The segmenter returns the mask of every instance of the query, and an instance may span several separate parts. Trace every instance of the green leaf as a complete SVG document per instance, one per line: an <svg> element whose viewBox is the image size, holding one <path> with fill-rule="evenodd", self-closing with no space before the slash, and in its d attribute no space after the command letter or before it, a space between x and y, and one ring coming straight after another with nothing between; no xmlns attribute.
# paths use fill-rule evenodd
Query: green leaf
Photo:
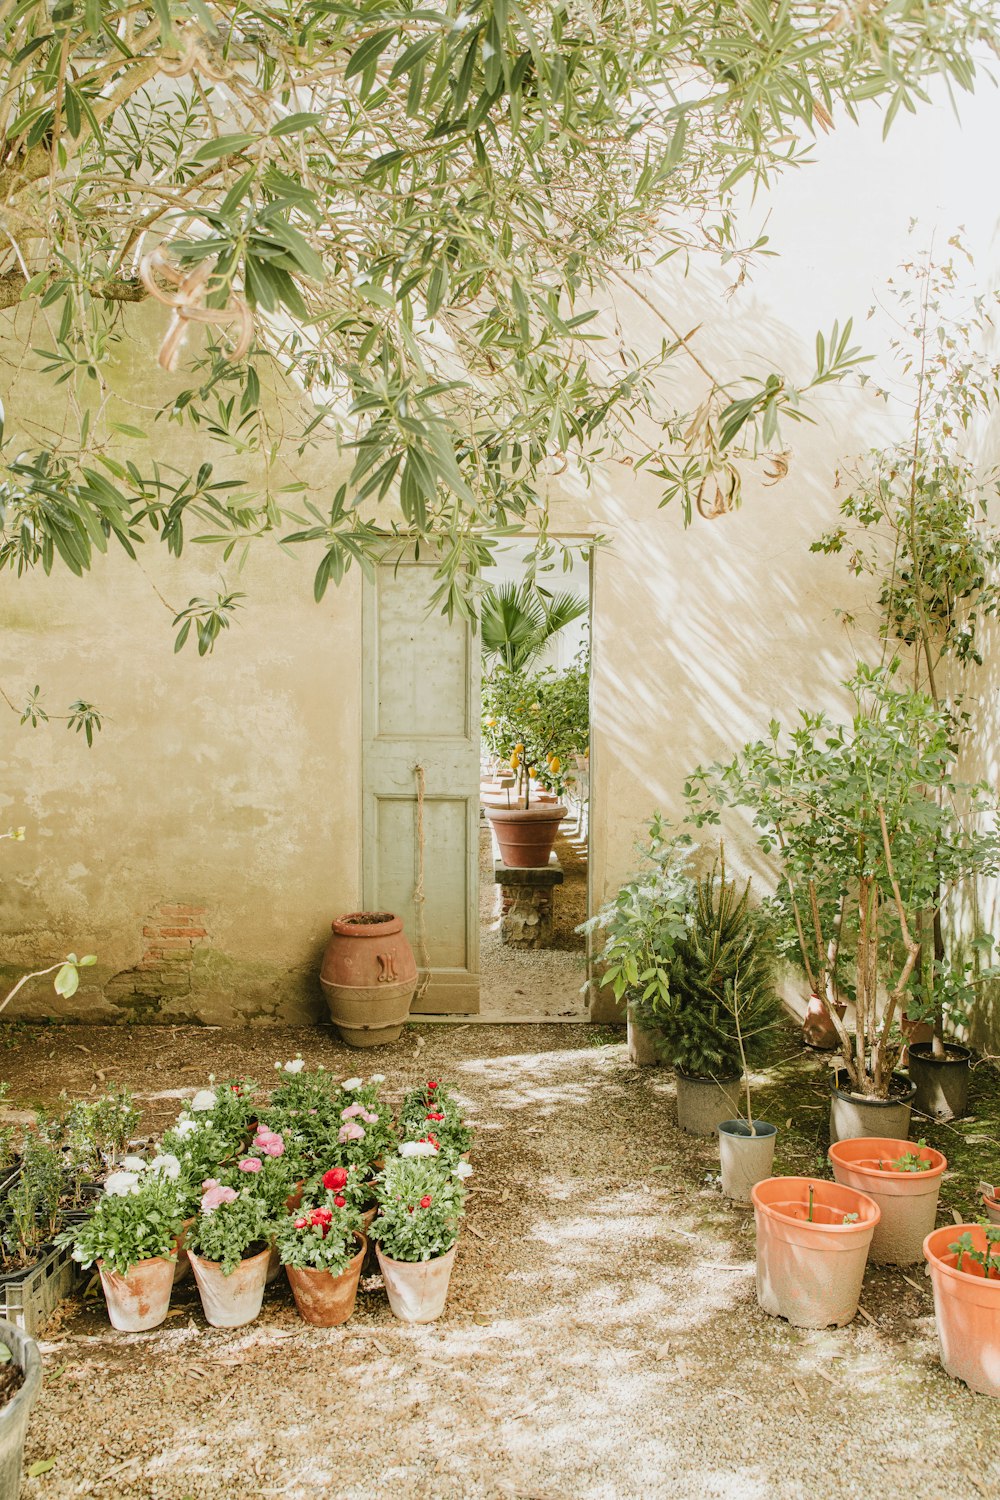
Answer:
<svg viewBox="0 0 1000 1500"><path fill-rule="evenodd" d="M269 132L272 137L283 137L299 133L319 125L324 117L317 112L297 112L287 116L277 123Z"/></svg>
<svg viewBox="0 0 1000 1500"><path fill-rule="evenodd" d="M4 1343L0 1342L0 1364L5 1364L10 1363L13 1358L12 1350Z"/></svg>
<svg viewBox="0 0 1000 1500"><path fill-rule="evenodd" d="M79 985L79 975L75 962L67 962L59 970L55 977L54 986L56 993L65 998L71 998L76 992Z"/></svg>
<svg viewBox="0 0 1000 1500"><path fill-rule="evenodd" d="M210 162L231 154L238 154L256 143L260 137L247 133L231 133L205 142L193 153L190 159L195 162Z"/></svg>

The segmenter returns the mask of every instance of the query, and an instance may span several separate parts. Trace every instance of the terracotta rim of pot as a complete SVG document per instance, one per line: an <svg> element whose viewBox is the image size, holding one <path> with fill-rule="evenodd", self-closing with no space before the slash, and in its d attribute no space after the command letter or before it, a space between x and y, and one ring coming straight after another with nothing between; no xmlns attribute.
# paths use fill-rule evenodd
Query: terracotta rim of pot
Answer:
<svg viewBox="0 0 1000 1500"><path fill-rule="evenodd" d="M496 807L488 805L485 808L486 817L492 821L560 821L568 815L568 810L562 803L546 803L523 807Z"/></svg>
<svg viewBox="0 0 1000 1500"><path fill-rule="evenodd" d="M890 1076L891 1081L903 1089L885 1099L855 1092L850 1087L850 1078L845 1068L834 1068L831 1072L831 1092L842 1099L876 1109L897 1107L911 1103L916 1093L916 1084L904 1074L894 1071ZM844 1085L839 1081L844 1078Z"/></svg>
<svg viewBox="0 0 1000 1500"><path fill-rule="evenodd" d="M339 936L360 937L384 937L402 931L403 925L401 917L389 912L366 912L360 911L343 915L331 921L331 930Z"/></svg>
<svg viewBox="0 0 1000 1500"><path fill-rule="evenodd" d="M929 1042L914 1042L909 1044L908 1050L911 1057L916 1056L920 1063L925 1063L934 1066L959 1066L969 1064L973 1056L972 1050L960 1044L948 1041L944 1043L946 1056L935 1056L932 1050L933 1044Z"/></svg>
<svg viewBox="0 0 1000 1500"><path fill-rule="evenodd" d="M946 1276L953 1279L961 1287L993 1287L1000 1295L1000 1279L987 1278L980 1267L975 1273L960 1269L952 1262L957 1259L957 1253L948 1250L946 1237L960 1238L963 1233L969 1232L975 1240L982 1237L984 1247L988 1237L990 1246L1000 1243L1000 1237L994 1239L988 1236L983 1226L975 1223L967 1223L939 1227L928 1234L923 1243L923 1252L925 1259Z"/></svg>
<svg viewBox="0 0 1000 1500"><path fill-rule="evenodd" d="M931 1147L921 1147L905 1140L874 1137L854 1137L832 1143L828 1152L830 1160L850 1171L872 1179L873 1184L879 1181L912 1182L917 1183L930 1181L940 1177L947 1168L947 1159L942 1153ZM871 1157L886 1156L895 1159L905 1153L899 1148L910 1147L910 1154L917 1154L931 1163L929 1169L911 1172L870 1165Z"/></svg>
<svg viewBox="0 0 1000 1500"><path fill-rule="evenodd" d="M788 1176L769 1178L751 1187L751 1200L756 1208L765 1215L785 1225L845 1238L871 1232L881 1219L881 1208L875 1200L859 1190L825 1180L807 1177ZM830 1224L800 1219L781 1211L777 1204L793 1201L799 1184L803 1186L802 1203L807 1204L809 1187L826 1191L834 1187L859 1201L859 1219L853 1223ZM830 1207L828 1203L819 1203L823 1207Z"/></svg>

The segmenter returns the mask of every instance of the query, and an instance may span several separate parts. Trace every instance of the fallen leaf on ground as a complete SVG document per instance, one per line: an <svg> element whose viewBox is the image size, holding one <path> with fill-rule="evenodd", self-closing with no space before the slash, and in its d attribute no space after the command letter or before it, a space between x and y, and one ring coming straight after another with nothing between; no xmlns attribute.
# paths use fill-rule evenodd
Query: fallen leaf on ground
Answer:
<svg viewBox="0 0 1000 1500"><path fill-rule="evenodd" d="M863 1307L859 1304L857 1311L868 1323L873 1324L876 1322L875 1318Z"/></svg>
<svg viewBox="0 0 1000 1500"><path fill-rule="evenodd" d="M37 1477L53 1469L55 1465L55 1458L49 1458L36 1461L29 1466L26 1472L28 1477Z"/></svg>

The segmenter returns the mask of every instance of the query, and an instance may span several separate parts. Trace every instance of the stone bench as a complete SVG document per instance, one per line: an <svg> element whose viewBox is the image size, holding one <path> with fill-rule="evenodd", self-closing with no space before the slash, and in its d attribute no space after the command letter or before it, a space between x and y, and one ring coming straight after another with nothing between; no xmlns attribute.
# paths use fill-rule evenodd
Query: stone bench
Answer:
<svg viewBox="0 0 1000 1500"><path fill-rule="evenodd" d="M554 888L564 882L564 872L554 851L547 866L534 868L506 867L498 857L494 861L494 877L501 894L501 942L521 948L542 948L548 946L552 938Z"/></svg>

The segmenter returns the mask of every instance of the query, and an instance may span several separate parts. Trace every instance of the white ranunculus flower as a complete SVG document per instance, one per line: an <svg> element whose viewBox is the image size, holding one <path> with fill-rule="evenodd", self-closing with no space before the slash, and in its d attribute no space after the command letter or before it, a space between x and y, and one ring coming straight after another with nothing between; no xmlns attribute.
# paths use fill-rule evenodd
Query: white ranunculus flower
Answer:
<svg viewBox="0 0 1000 1500"><path fill-rule="evenodd" d="M454 1175L461 1179L465 1179L473 1175L474 1170L468 1162L463 1161L459 1161L455 1169Z"/></svg>
<svg viewBox="0 0 1000 1500"><path fill-rule="evenodd" d="M200 1112L207 1111L214 1109L216 1102L215 1094L213 1090L207 1089L202 1089L197 1092L191 1102L190 1107L192 1111Z"/></svg>
<svg viewBox="0 0 1000 1500"><path fill-rule="evenodd" d="M139 1177L135 1172L118 1171L109 1175L104 1184L105 1193L112 1196L126 1196L136 1194L141 1190Z"/></svg>
<svg viewBox="0 0 1000 1500"><path fill-rule="evenodd" d="M164 1153L156 1156L149 1164L149 1170L174 1181L180 1176L181 1164L177 1156L171 1153Z"/></svg>
<svg viewBox="0 0 1000 1500"><path fill-rule="evenodd" d="M286 1061L283 1065L283 1072L290 1074L296 1074L302 1071L305 1065L304 1061L300 1056L295 1059L290 1061Z"/></svg>
<svg viewBox="0 0 1000 1500"><path fill-rule="evenodd" d="M437 1150L431 1142L419 1141L415 1142L405 1142L399 1146L399 1155L406 1157L420 1157L437 1155Z"/></svg>
<svg viewBox="0 0 1000 1500"><path fill-rule="evenodd" d="M354 1091L361 1088L364 1081L360 1078L351 1078L343 1082L341 1086L345 1091Z"/></svg>
<svg viewBox="0 0 1000 1500"><path fill-rule="evenodd" d="M369 1083L374 1084L379 1084L385 1081L385 1075L378 1074L370 1075Z"/></svg>
<svg viewBox="0 0 1000 1500"><path fill-rule="evenodd" d="M200 1128L198 1121L188 1118L181 1118L173 1128L174 1133L179 1137L183 1138L196 1131Z"/></svg>
<svg viewBox="0 0 1000 1500"><path fill-rule="evenodd" d="M121 1166L126 1172L137 1173L141 1173L147 1169L147 1164L144 1159L135 1155L128 1155L122 1158Z"/></svg>
<svg viewBox="0 0 1000 1500"><path fill-rule="evenodd" d="M282 1068L282 1063L279 1061L275 1061L273 1066L275 1070L280 1071Z"/></svg>

